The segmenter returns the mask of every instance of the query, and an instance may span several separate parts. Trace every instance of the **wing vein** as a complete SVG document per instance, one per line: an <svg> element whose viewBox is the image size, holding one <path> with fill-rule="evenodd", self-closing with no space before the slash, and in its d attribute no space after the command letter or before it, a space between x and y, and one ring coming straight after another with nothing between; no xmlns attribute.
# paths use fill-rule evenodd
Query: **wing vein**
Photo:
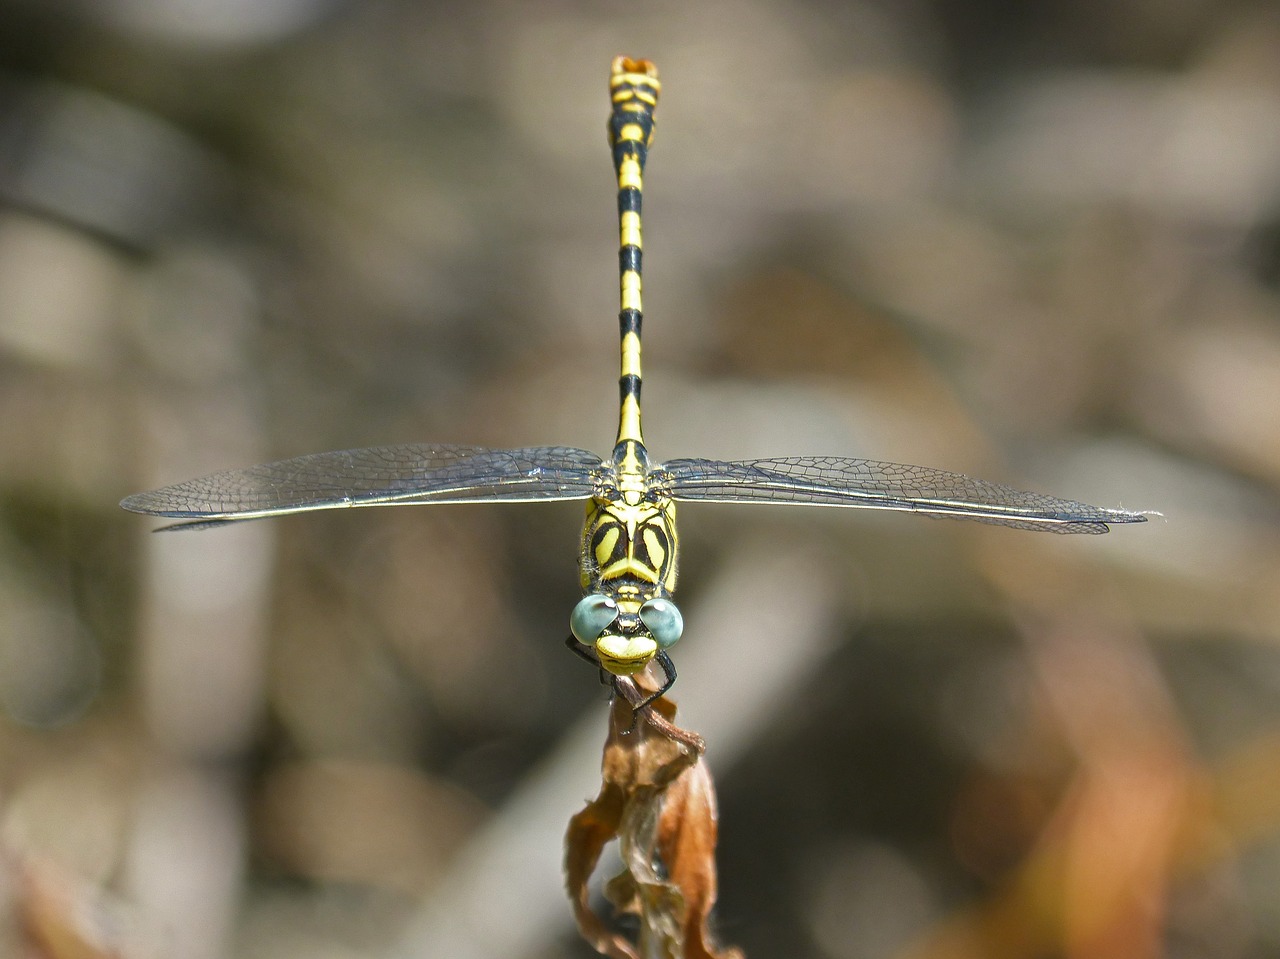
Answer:
<svg viewBox="0 0 1280 959"><path fill-rule="evenodd" d="M465 446L406 444L314 454L209 475L125 498L120 505L130 511L189 520L178 527L193 527L325 509L367 506L440 503L552 501L589 498L604 465L597 453L568 447L536 447L502 450Z"/></svg>
<svg viewBox="0 0 1280 959"><path fill-rule="evenodd" d="M729 462L703 459L675 459L661 467L661 480L676 500L733 503L772 503L917 512L928 516L967 519L1025 529L1065 533L1105 533L1111 523L1144 522L1145 514L1098 507L976 479L957 473L925 467L853 458L820 456L761 459Z"/></svg>

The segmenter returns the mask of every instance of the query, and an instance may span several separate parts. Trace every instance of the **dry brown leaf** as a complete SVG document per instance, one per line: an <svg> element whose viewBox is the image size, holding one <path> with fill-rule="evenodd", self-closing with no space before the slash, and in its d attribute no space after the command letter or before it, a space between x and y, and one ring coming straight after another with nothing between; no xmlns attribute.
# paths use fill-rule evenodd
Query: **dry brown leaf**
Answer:
<svg viewBox="0 0 1280 959"><path fill-rule="evenodd" d="M713 781L702 759L702 738L673 724L675 706L663 698L633 715L632 706L644 697L643 689L628 681L619 681L602 763L601 793L571 820L566 837L566 882L581 934L601 954L619 959L637 959L641 954L676 959L742 959L737 949L717 949L711 942L707 921L716 897L717 881L714 856L717 833L717 815ZM633 943L606 923L589 906L588 882L607 843L617 838L625 870L606 884L605 894L618 914L634 915L639 921L639 943Z"/></svg>
<svg viewBox="0 0 1280 959"><path fill-rule="evenodd" d="M685 921L683 934L685 959L741 959L743 954L737 949L717 949L709 934L708 922L718 891L715 851L718 835L718 809L714 785L709 770L699 757L698 761L678 778L667 791L659 822L658 848L672 881L684 893Z"/></svg>

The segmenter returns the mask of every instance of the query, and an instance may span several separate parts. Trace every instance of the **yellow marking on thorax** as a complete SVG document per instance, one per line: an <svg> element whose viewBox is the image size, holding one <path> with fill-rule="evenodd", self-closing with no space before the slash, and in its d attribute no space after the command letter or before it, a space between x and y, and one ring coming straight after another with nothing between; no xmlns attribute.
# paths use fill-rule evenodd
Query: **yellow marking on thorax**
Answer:
<svg viewBox="0 0 1280 959"><path fill-rule="evenodd" d="M610 528L595 547L595 558L597 567L603 570L607 566L615 548L620 534L617 528Z"/></svg>
<svg viewBox="0 0 1280 959"><path fill-rule="evenodd" d="M666 551L655 532L647 525L641 532L652 568L659 571L666 561Z"/></svg>
<svg viewBox="0 0 1280 959"><path fill-rule="evenodd" d="M600 569L600 581L605 582L626 576L654 585L658 584L659 571L647 563L628 555L628 556Z"/></svg>

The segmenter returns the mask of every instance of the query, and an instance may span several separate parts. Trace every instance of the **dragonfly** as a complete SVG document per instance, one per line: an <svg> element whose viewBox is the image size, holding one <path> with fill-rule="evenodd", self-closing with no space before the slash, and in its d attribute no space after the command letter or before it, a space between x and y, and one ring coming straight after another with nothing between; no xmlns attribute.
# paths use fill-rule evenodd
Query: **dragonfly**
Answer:
<svg viewBox="0 0 1280 959"><path fill-rule="evenodd" d="M582 597L570 614L569 648L598 667L615 684L657 663L663 674L658 688L635 707L637 711L668 691L677 678L669 651L684 633L683 617L673 599L678 571L677 503L784 504L909 512L1064 534L1101 534L1112 525L1145 522L1144 513L1097 507L925 467L837 456L807 456L728 461L692 458L657 461L650 457L641 428L642 212L643 174L655 127L654 116L661 88L653 62L618 56L611 67L608 136L617 183L620 291L620 407L616 441L608 457L580 448L552 446L500 449L456 445L408 444L314 454L214 474L128 497L120 503L125 510L178 520L163 529L202 529L256 519L346 507L584 500L585 516L578 555Z"/></svg>

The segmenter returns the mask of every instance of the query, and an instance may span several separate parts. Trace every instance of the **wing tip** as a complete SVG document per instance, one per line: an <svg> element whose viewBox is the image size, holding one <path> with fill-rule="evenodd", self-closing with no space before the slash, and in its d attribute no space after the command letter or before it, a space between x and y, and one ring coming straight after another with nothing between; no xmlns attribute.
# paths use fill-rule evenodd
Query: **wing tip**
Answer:
<svg viewBox="0 0 1280 959"><path fill-rule="evenodd" d="M175 517L180 518L202 515L189 510L174 509L171 502L159 498L156 494L164 491L150 491L130 495L120 501L119 506L124 510L143 515Z"/></svg>
<svg viewBox="0 0 1280 959"><path fill-rule="evenodd" d="M132 494L122 499L119 503L120 508L131 512L144 514L152 512L146 505L147 494Z"/></svg>
<svg viewBox="0 0 1280 959"><path fill-rule="evenodd" d="M1148 522L1150 517L1164 518L1164 514L1154 510L1146 510L1132 511L1120 509L1106 510L1107 514L1103 521L1108 524L1131 524Z"/></svg>
<svg viewBox="0 0 1280 959"><path fill-rule="evenodd" d="M1133 511L1098 508L1097 512L1101 515L1069 521L1054 531L1068 533L1103 534L1111 532L1113 525L1123 525L1147 522L1150 515L1163 515L1154 511Z"/></svg>
<svg viewBox="0 0 1280 959"><path fill-rule="evenodd" d="M174 509L171 504L156 500L155 491L129 495L120 501L119 506L126 511L148 516L177 519L178 521L152 530L152 532L163 532L204 529L219 526L227 525L235 521L235 518L214 516L197 511Z"/></svg>

